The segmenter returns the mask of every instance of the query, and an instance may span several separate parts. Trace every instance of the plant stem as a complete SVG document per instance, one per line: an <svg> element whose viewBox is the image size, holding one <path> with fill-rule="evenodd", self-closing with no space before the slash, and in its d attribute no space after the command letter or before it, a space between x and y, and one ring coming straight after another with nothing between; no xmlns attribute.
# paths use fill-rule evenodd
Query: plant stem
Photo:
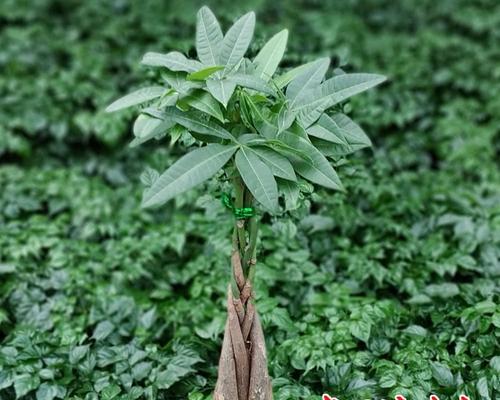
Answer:
<svg viewBox="0 0 500 400"><path fill-rule="evenodd" d="M256 267L256 254L257 250L256 247L256 243L258 231L257 227L259 223L255 220L253 224L254 228L251 235L254 237L252 245L252 241L250 247L249 247L245 256L245 270L246 278L249 283L253 285L253 281L255 273Z"/></svg>
<svg viewBox="0 0 500 400"><path fill-rule="evenodd" d="M246 220L237 220L235 226L235 235L233 238L233 246L237 246L240 253L243 272L247 281L249 278L249 283L252 283L255 272L256 256L257 249L256 248L258 233L258 217L255 215ZM242 181L241 176L234 179L235 197L235 208L252 207L254 203L254 198ZM247 232L248 234L248 241L247 238Z"/></svg>
<svg viewBox="0 0 500 400"><path fill-rule="evenodd" d="M240 287L241 283L238 283L239 278L238 275L243 275L239 273L240 268L236 265L235 266L236 261L234 258L235 253L239 254L238 242L237 231L236 226L233 231L232 249L233 253L231 259L232 274L231 284L231 288L234 298L238 298L240 293Z"/></svg>
<svg viewBox="0 0 500 400"><path fill-rule="evenodd" d="M247 273L249 268L255 257L258 232L258 223L257 218L254 216L250 218L248 223L249 227L249 243L246 249L243 259L243 267L247 275Z"/></svg>
<svg viewBox="0 0 500 400"><path fill-rule="evenodd" d="M241 178L237 177L234 181L235 195L235 208L243 208L245 200L245 187ZM239 250L242 257L244 256L246 245L247 245L246 241L245 220L236 220L236 224L237 234L239 245Z"/></svg>

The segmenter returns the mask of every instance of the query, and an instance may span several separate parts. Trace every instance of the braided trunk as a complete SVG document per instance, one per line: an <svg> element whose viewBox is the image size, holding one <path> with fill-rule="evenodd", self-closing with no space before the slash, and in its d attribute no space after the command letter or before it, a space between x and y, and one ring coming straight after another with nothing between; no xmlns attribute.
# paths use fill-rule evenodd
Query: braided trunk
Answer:
<svg viewBox="0 0 500 400"><path fill-rule="evenodd" d="M214 400L272 400L272 394L271 381L268 373L266 352L264 336L257 311L253 302L252 280L255 273L256 257L257 223L255 215L247 220L237 220L233 237L233 250L231 258L232 274L232 282L228 285L227 298L227 310L228 314L219 364L218 378L214 393ZM237 179L235 207L251 206L252 198L241 182ZM246 228L245 223L248 223L248 232Z"/></svg>

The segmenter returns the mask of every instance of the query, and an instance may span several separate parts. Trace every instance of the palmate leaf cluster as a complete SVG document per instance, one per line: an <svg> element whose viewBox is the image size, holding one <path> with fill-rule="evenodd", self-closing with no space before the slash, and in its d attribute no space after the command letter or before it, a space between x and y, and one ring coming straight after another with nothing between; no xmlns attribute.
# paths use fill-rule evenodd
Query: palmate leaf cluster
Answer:
<svg viewBox="0 0 500 400"><path fill-rule="evenodd" d="M198 11L196 30L196 49L198 60L190 59L176 50L165 54L149 52L143 56L142 65L161 69L162 84L139 89L113 102L106 110L110 112L141 104L145 105L134 123L132 147L154 139L160 139L169 134L173 142L188 135L196 149L183 156L162 174L151 179L143 197L143 207L158 206L224 170L225 178L241 177L245 185L263 209L272 213L280 212L279 195L284 197L284 209L294 208L303 180L332 189L344 190L331 161L372 144L360 127L340 111L326 111L352 96L378 85L386 79L382 75L361 73L340 73L325 80L330 64L330 58L321 58L297 67L279 76L274 75L287 47L288 31L283 30L274 35L253 59L244 57L253 37L256 15L250 11L235 22L224 35L216 18L207 6Z"/></svg>

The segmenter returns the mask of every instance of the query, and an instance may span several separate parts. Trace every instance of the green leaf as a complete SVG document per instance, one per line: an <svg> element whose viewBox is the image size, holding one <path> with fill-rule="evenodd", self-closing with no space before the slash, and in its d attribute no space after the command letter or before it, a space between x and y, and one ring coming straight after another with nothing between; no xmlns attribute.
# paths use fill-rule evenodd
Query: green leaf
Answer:
<svg viewBox="0 0 500 400"><path fill-rule="evenodd" d="M151 188L145 191L142 204L143 207L148 207L160 205L181 193L190 189L215 175L229 160L237 149L237 145L225 146L218 144L210 144L206 146L198 149L186 154L176 162L156 180Z"/></svg>
<svg viewBox="0 0 500 400"><path fill-rule="evenodd" d="M166 369L158 374L155 382L157 387L161 389L167 389L177 382L183 377L193 372L192 366L200 361L200 358L194 353L188 350L184 351L181 350L178 355L169 360Z"/></svg>
<svg viewBox="0 0 500 400"><path fill-rule="evenodd" d="M276 307L273 311L270 316L270 322L282 330L288 333L293 333L298 331L298 329L295 325L291 319L289 314L286 308Z"/></svg>
<svg viewBox="0 0 500 400"><path fill-rule="evenodd" d="M448 298L453 297L459 294L460 290L457 284L453 283L445 283L438 284L432 284L428 285L425 289L426 294L432 297L444 298Z"/></svg>
<svg viewBox="0 0 500 400"><path fill-rule="evenodd" d="M243 87L255 90L266 94L273 95L275 94L274 90L262 79L258 77L252 75L248 75L239 73L231 74L227 79L233 82L237 85Z"/></svg>
<svg viewBox="0 0 500 400"><path fill-rule="evenodd" d="M296 116L295 112L290 110L285 104L280 110L278 115L277 122L278 133L279 133L288 129L292 125L295 120Z"/></svg>
<svg viewBox="0 0 500 400"><path fill-rule="evenodd" d="M493 324L496 328L500 328L500 313L496 313L492 316L491 320Z"/></svg>
<svg viewBox="0 0 500 400"><path fill-rule="evenodd" d="M500 373L500 356L494 356L490 361L489 365L495 372ZM0 380L0 389L1 387L1 378Z"/></svg>
<svg viewBox="0 0 500 400"><path fill-rule="evenodd" d="M234 72L246 75L250 75L255 76L255 67L251 60L245 57L243 57L243 58L237 67ZM229 76L231 75L230 73Z"/></svg>
<svg viewBox="0 0 500 400"><path fill-rule="evenodd" d="M148 376L152 368L152 363L150 362L138 362L132 369L132 374L134 378L135 381L140 381L146 377L147 376Z"/></svg>
<svg viewBox="0 0 500 400"><path fill-rule="evenodd" d="M210 76L216 72L221 70L225 68L222 66L211 66L213 67L208 67L192 73L188 74L187 77L188 80L199 81L203 81Z"/></svg>
<svg viewBox="0 0 500 400"><path fill-rule="evenodd" d="M22 374L14 377L14 387L17 399L25 395L31 391L36 389L40 384L40 380L38 376L32 376L28 374Z"/></svg>
<svg viewBox="0 0 500 400"><path fill-rule="evenodd" d="M317 122L306 130L309 135L333 143L328 152L323 154L330 155L344 155L352 153L360 149L371 146L371 141L361 128L345 115L340 113L330 116L323 114Z"/></svg>
<svg viewBox="0 0 500 400"><path fill-rule="evenodd" d="M290 103L290 108L294 109L294 105L301 99L303 93L307 93L307 91L320 85L328 69L330 62L330 58L321 58L312 63L290 82L286 91L286 96Z"/></svg>
<svg viewBox="0 0 500 400"><path fill-rule="evenodd" d="M87 354L89 347L89 345L82 345L80 346L75 346L69 353L69 360L70 364L76 364Z"/></svg>
<svg viewBox="0 0 500 400"><path fill-rule="evenodd" d="M8 274L16 272L16 268L15 265L11 264L0 263L0 274Z"/></svg>
<svg viewBox="0 0 500 400"><path fill-rule="evenodd" d="M284 156L271 149L259 146L250 148L255 154L261 158L264 163L268 165L275 176L292 181L296 181L297 179L293 169L293 167L289 160Z"/></svg>
<svg viewBox="0 0 500 400"><path fill-rule="evenodd" d="M85 374L86 375L90 375L93 371L96 365L96 356L93 352L89 352L80 362L78 365L78 370Z"/></svg>
<svg viewBox="0 0 500 400"><path fill-rule="evenodd" d="M293 104L292 108L296 111L300 112L300 118L308 122L303 126L306 127L315 121L320 116L323 111L340 102L348 98L371 88L385 81L386 77L376 74L357 73L353 74L344 74L336 76L322 83L319 87L313 88L302 93Z"/></svg>
<svg viewBox="0 0 500 400"><path fill-rule="evenodd" d="M389 388L393 387L397 385L397 379L394 375L390 374L389 374L381 377L379 381L379 386L382 388Z"/></svg>
<svg viewBox="0 0 500 400"><path fill-rule="evenodd" d="M249 12L241 17L233 24L224 37L222 43L221 47L220 64L225 65L224 73L226 73L232 70L242 59L245 54L252 39L255 25L255 12Z"/></svg>
<svg viewBox="0 0 500 400"><path fill-rule="evenodd" d="M344 74L336 76L324 82L321 86L321 95L328 98L327 108L328 108L344 100L362 92L372 88L380 84L386 80L385 76L377 74L359 73L353 73L351 74Z"/></svg>
<svg viewBox="0 0 500 400"><path fill-rule="evenodd" d="M265 102L267 101L265 97L261 95L257 94L250 95L250 94L245 92L241 92L241 97L242 101L241 104L244 104L251 116L253 121L259 123L269 124L266 117L263 115L262 110L258 105L259 102Z"/></svg>
<svg viewBox="0 0 500 400"><path fill-rule="evenodd" d="M58 385L46 383L42 383L39 387L36 393L36 400L52 400L55 398L64 398L67 390L63 387Z"/></svg>
<svg viewBox="0 0 500 400"><path fill-rule="evenodd" d="M381 377L379 381L379 386L382 388L388 388L396 386L398 382L395 376L393 375L385 375Z"/></svg>
<svg viewBox="0 0 500 400"><path fill-rule="evenodd" d="M115 328L113 324L109 321L105 320L106 321L101 321L96 327L93 333L93 334L92 338L98 341L104 340L106 338L112 333Z"/></svg>
<svg viewBox="0 0 500 400"><path fill-rule="evenodd" d="M291 211L297 209L299 206L299 199L300 191L299 187L297 183L286 180L279 179L278 184L279 192L283 194L285 201L285 207L287 211Z"/></svg>
<svg viewBox="0 0 500 400"><path fill-rule="evenodd" d="M184 95L188 94L192 89L197 89L202 88L203 84L200 82L187 80L187 75L183 72L163 71L161 75L164 80L171 86L171 90L173 90L173 95L169 97L165 104L162 104L162 106L171 106L175 105L178 97L177 94Z"/></svg>
<svg viewBox="0 0 500 400"><path fill-rule="evenodd" d="M485 300L475 304L474 308L478 313L483 314L489 314L494 313L497 307L497 303L493 301L489 300Z"/></svg>
<svg viewBox="0 0 500 400"><path fill-rule="evenodd" d="M223 40L223 35L219 24L216 18L210 9L206 5L199 10L197 15L196 36L196 48L198 57L201 62L206 65L211 66L217 65L219 61L220 47Z"/></svg>
<svg viewBox="0 0 500 400"><path fill-rule="evenodd" d="M319 120L313 125L307 128L306 132L310 135L336 144L343 145L349 144L343 138L342 130L335 121L331 117L324 113Z"/></svg>
<svg viewBox="0 0 500 400"><path fill-rule="evenodd" d="M136 138L143 139L149 139L164 133L176 123L174 121L166 119L162 120L157 119L145 114L140 114L136 119L133 126L133 133Z"/></svg>
<svg viewBox="0 0 500 400"><path fill-rule="evenodd" d="M369 339L371 334L371 326L368 322L363 320L359 320L352 323L351 322L350 328L350 332L353 336L362 341L366 343Z"/></svg>
<svg viewBox="0 0 500 400"><path fill-rule="evenodd" d="M309 233L314 233L316 232L332 230L335 226L334 221L331 217L319 215L312 214L305 217L301 220L300 225L305 230Z"/></svg>
<svg viewBox="0 0 500 400"><path fill-rule="evenodd" d="M328 99L324 98L317 103L314 107L307 108L299 111L294 109L297 115L297 120L304 129L309 127L323 115L328 103Z"/></svg>
<svg viewBox="0 0 500 400"><path fill-rule="evenodd" d="M133 127L133 133L135 137L139 137L147 136L150 132L154 132L156 128L164 123L164 121L150 116L145 114L139 114L139 115L134 122Z"/></svg>
<svg viewBox="0 0 500 400"><path fill-rule="evenodd" d="M225 107L226 107L236 87L236 82L226 79L210 79L206 81L208 92L216 99Z"/></svg>
<svg viewBox="0 0 500 400"><path fill-rule="evenodd" d="M140 387L136 386L134 386L128 391L126 399L129 400L135 400L139 398L143 395L144 391L144 389Z"/></svg>
<svg viewBox="0 0 500 400"><path fill-rule="evenodd" d="M138 146L154 138L158 138L160 136L154 132L152 132L148 135L146 135L142 137L135 137L129 144L130 147L133 148Z"/></svg>
<svg viewBox="0 0 500 400"><path fill-rule="evenodd" d="M148 66L157 67L164 67L172 71L182 71L190 73L197 71L203 67L201 63L195 60L189 59L181 53L176 51L175 51L164 54L153 52L149 52L144 55L141 61L141 63Z"/></svg>
<svg viewBox="0 0 500 400"><path fill-rule="evenodd" d="M268 210L275 213L278 209L278 193L276 181L269 167L261 161L255 153L242 147L237 153L235 159L236 166L245 184L257 201L263 205Z"/></svg>
<svg viewBox="0 0 500 400"><path fill-rule="evenodd" d="M265 143L265 145L271 148L279 153L284 155L288 157L296 157L301 158L312 163L312 159L303 151L295 148L287 144L280 140L272 139L268 139Z"/></svg>
<svg viewBox="0 0 500 400"><path fill-rule="evenodd" d="M2 370L4 371L0 371L0 390L10 387L13 384L14 380L13 372L11 371L6 372L8 371Z"/></svg>
<svg viewBox="0 0 500 400"><path fill-rule="evenodd" d="M161 96L165 93L167 89L161 86L152 86L148 87L142 88L131 93L126 95L115 101L111 104L104 110L107 112L114 112L123 109L146 102L152 100Z"/></svg>
<svg viewBox="0 0 500 400"><path fill-rule="evenodd" d="M340 190L344 190L342 185L335 171L326 158L306 139L296 134L285 131L278 136L288 145L299 150L307 155L308 159L299 158L292 163L296 172L311 182L333 189Z"/></svg>
<svg viewBox="0 0 500 400"><path fill-rule="evenodd" d="M147 355L148 353L142 350L134 350L134 351L131 355L128 361L131 366L142 360L147 357Z"/></svg>
<svg viewBox="0 0 500 400"><path fill-rule="evenodd" d="M107 386L100 392L100 396L99 398L103 400L111 400L115 398L120 394L121 390L119 386L115 384L110 384L112 385Z"/></svg>
<svg viewBox="0 0 500 400"><path fill-rule="evenodd" d="M241 144L250 145L248 146L257 145L263 145L266 143L266 139L261 136L257 134L243 134L238 137L238 142Z"/></svg>
<svg viewBox="0 0 500 400"><path fill-rule="evenodd" d="M274 79L274 83L281 89L285 87L287 85L294 79L308 68L317 61L316 59L316 61L312 61L294 68L281 75Z"/></svg>
<svg viewBox="0 0 500 400"><path fill-rule="evenodd" d="M214 99L212 95L202 90L198 90L193 92L187 96L182 98L182 102L184 102L191 107L203 112L217 119L224 124L224 117L218 102Z"/></svg>
<svg viewBox="0 0 500 400"><path fill-rule="evenodd" d="M421 326L419 325L411 325L402 331L404 332L404 333L415 336L423 337L427 336L427 330Z"/></svg>
<svg viewBox="0 0 500 400"><path fill-rule="evenodd" d="M431 366L432 374L435 379L439 385L446 387L451 387L454 383L454 379L452 374L448 366L438 362L431 362Z"/></svg>
<svg viewBox="0 0 500 400"><path fill-rule="evenodd" d="M481 377L477 382L476 384L476 388L478 393L482 398L486 399L490 399L489 391L488 386L488 382L486 378L487 377Z"/></svg>
<svg viewBox="0 0 500 400"><path fill-rule="evenodd" d="M170 388L173 384L177 382L183 377L187 375L193 371L192 368L175 368L169 365L168 365L166 370L161 372L157 375L156 382L156 386L160 389L166 389Z"/></svg>
<svg viewBox="0 0 500 400"><path fill-rule="evenodd" d="M177 124L171 129L170 134L170 140L171 138L170 145L171 147L180 140L182 136L187 137L191 136L192 138L192 143L194 143L194 137L189 132L186 128L178 124Z"/></svg>
<svg viewBox="0 0 500 400"><path fill-rule="evenodd" d="M143 110L154 117L168 120L172 120L188 129L188 130L199 133L216 137L221 139L234 140L234 137L226 130L217 124L211 121L203 119L198 113L192 112L183 112L174 107L167 107L164 111L160 111L152 109Z"/></svg>
<svg viewBox="0 0 500 400"><path fill-rule="evenodd" d="M256 66L255 71L256 75L263 79L264 81L268 81L273 76L284 54L286 47L288 36L288 30L284 29L273 36L262 48L253 61Z"/></svg>

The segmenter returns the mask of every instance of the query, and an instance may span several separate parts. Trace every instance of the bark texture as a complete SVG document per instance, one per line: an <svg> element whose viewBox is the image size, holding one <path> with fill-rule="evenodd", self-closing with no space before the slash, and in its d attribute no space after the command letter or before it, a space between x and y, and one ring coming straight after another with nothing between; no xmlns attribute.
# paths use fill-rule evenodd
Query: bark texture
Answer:
<svg viewBox="0 0 500 400"><path fill-rule="evenodd" d="M268 373L266 351L264 337L258 314L252 300L252 287L250 278L245 278L241 263L240 251L235 248L231 259L234 278L234 288L228 285L227 302L227 310L228 314L219 365L218 378L214 394L214 400L272 400L272 394L271 381ZM255 262L250 262L249 268L255 268ZM248 272L247 277L254 275Z"/></svg>

